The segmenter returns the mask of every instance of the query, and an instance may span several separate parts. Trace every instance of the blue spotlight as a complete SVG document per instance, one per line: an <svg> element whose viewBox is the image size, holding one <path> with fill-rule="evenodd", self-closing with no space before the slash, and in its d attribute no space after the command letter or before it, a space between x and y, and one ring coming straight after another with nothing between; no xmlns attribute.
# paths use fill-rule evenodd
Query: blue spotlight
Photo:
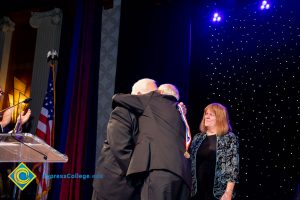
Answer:
<svg viewBox="0 0 300 200"><path fill-rule="evenodd" d="M260 8L262 10L269 9L270 8L270 4L266 1L268 0L263 0L265 1L262 1Z"/></svg>
<svg viewBox="0 0 300 200"><path fill-rule="evenodd" d="M214 22L220 22L221 21L221 17L219 13L215 12L213 16L212 22L213 21Z"/></svg>

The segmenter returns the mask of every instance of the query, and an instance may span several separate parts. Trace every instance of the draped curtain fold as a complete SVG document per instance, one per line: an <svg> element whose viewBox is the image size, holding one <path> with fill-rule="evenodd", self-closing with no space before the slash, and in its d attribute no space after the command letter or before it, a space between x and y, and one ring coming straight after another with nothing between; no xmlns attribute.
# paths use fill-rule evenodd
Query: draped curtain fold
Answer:
<svg viewBox="0 0 300 200"><path fill-rule="evenodd" d="M89 174L90 176L94 175L96 136L97 101L98 77L99 70L100 48L101 20L101 12L102 8L101 1L91 0L77 0L74 8L69 9L74 13L73 18L66 19L68 28L73 27L73 32L68 31L63 38L67 41L62 41L61 52L67 54L69 60L61 63L61 65L66 64L65 68L58 72L61 82L57 85L59 92L64 97L58 104L56 109L62 112L58 112L57 128L58 138L56 142L56 148L67 155L69 159L68 163L55 165L55 174ZM92 179L85 180L77 178L67 178L69 179L54 180L51 195L52 199L84 199L91 196L92 192Z"/></svg>

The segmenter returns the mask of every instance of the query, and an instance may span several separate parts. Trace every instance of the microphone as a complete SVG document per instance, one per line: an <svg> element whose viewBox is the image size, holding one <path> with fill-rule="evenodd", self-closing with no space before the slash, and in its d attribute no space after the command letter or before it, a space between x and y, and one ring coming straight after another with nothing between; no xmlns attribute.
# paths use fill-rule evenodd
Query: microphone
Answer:
<svg viewBox="0 0 300 200"><path fill-rule="evenodd" d="M23 99L23 103L29 103L32 99L33 98L28 98L24 100ZM20 101L20 103L21 103L21 102Z"/></svg>
<svg viewBox="0 0 300 200"><path fill-rule="evenodd" d="M33 98L28 98L20 102L18 102L18 103L4 109L0 111L0 113L2 113L7 110L16 106L22 103L29 103L32 99Z"/></svg>
<svg viewBox="0 0 300 200"><path fill-rule="evenodd" d="M20 139L18 138L23 136L24 135L15 133L15 129L10 132L11 137L22 144L36 152L42 155L45 161L46 160L48 159L47 155L34 148L29 145L28 145L23 141ZM0 111L0 113L2 113L7 110L18 105L22 103L29 103L32 99L33 98L28 98L24 100L20 102L19 102L16 104L4 109ZM19 122L16 123L16 124L17 125Z"/></svg>

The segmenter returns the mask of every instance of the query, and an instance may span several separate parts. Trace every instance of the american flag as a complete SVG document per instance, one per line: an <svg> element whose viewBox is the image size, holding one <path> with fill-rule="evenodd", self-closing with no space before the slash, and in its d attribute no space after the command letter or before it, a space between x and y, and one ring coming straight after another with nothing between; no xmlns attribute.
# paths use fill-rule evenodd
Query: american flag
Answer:
<svg viewBox="0 0 300 200"><path fill-rule="evenodd" d="M54 96L53 75L52 68L51 66L49 74L47 91L45 96L38 123L36 131L36 135L41 139L51 146L53 145L52 142L53 137L54 111ZM35 165L33 169L37 177L36 180L37 184L37 188L36 199L47 199L48 192L50 189L50 180L48 179L43 178L43 174L45 175L49 173L50 172L50 168L49 164L45 162L46 163Z"/></svg>
<svg viewBox="0 0 300 200"><path fill-rule="evenodd" d="M41 110L37 127L36 134L39 138L43 139L45 142L51 146L51 139L53 123L54 115L54 94L52 69L50 67L50 70L48 80L48 86L47 90Z"/></svg>

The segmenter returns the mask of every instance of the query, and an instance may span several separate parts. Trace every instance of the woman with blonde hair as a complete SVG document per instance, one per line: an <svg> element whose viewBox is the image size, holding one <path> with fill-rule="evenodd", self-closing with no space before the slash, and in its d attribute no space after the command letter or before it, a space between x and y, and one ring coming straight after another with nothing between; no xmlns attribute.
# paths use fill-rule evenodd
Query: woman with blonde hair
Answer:
<svg viewBox="0 0 300 200"><path fill-rule="evenodd" d="M239 145L237 136L232 132L228 114L226 107L218 103L212 103L205 108L202 120L200 124L200 132L193 137L192 144L190 149L192 166L192 199L203 200L214 200L218 199L225 200L230 200L235 196L234 189L235 183L238 183L239 165L239 158L238 149Z"/></svg>

